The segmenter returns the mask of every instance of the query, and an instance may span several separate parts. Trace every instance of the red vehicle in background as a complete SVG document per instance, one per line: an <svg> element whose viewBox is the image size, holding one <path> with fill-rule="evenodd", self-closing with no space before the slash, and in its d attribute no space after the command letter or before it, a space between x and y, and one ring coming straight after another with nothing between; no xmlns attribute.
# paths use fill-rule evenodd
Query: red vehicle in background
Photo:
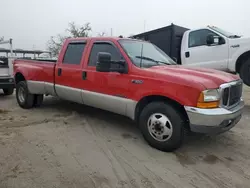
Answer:
<svg viewBox="0 0 250 188"><path fill-rule="evenodd" d="M102 109L126 116L137 122L146 141L152 146L160 150L167 151L172 151L181 146L183 139L185 130L202 133L220 133L230 129L239 122L244 104L242 97L242 81L238 76L210 69L186 68L176 64L173 60L157 47L151 43L145 41L122 38L110 38L103 37L99 38L83 38L67 39L62 48L57 61L15 60L14 65L14 71L16 87L16 96L18 104L23 108L27 109L41 105L43 100L43 95L52 95L67 100Z"/></svg>

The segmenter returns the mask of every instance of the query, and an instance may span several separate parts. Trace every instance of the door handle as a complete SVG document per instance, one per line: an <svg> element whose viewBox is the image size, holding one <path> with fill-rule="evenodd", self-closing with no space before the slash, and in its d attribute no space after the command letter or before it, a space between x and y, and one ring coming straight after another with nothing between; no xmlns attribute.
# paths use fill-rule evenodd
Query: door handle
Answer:
<svg viewBox="0 0 250 188"><path fill-rule="evenodd" d="M190 57L190 52L185 52L185 57L188 58Z"/></svg>
<svg viewBox="0 0 250 188"><path fill-rule="evenodd" d="M87 72L85 71L83 71L82 74L82 80L86 80L87 76Z"/></svg>
<svg viewBox="0 0 250 188"><path fill-rule="evenodd" d="M58 68L58 76L61 76L62 72L62 69L60 68Z"/></svg>

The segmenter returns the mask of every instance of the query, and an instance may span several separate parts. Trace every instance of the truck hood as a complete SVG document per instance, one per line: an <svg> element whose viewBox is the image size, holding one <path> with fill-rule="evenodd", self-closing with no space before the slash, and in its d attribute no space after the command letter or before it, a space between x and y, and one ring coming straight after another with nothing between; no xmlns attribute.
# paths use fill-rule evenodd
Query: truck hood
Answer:
<svg viewBox="0 0 250 188"><path fill-rule="evenodd" d="M203 86L206 89L214 89L219 88L220 85L224 83L235 81L241 79L236 75L235 75L213 69L201 68L185 67L181 65L171 65L167 66L155 66L148 69L151 73L151 70L155 75L159 74L160 75L164 75L165 78L169 81L176 82L184 84L193 86L194 84L198 84Z"/></svg>
<svg viewBox="0 0 250 188"><path fill-rule="evenodd" d="M236 38L230 39L230 45L239 44L246 44L250 46L250 38L248 37L242 37L240 38Z"/></svg>

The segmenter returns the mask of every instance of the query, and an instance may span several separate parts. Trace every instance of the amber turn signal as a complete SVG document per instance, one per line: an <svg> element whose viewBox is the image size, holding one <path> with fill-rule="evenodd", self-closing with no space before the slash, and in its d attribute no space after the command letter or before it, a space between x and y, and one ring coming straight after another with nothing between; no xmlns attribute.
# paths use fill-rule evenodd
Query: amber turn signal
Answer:
<svg viewBox="0 0 250 188"><path fill-rule="evenodd" d="M219 107L219 101L206 101L208 102L204 101L204 99L205 97L203 92L201 92L199 98L198 97L197 107L200 108L215 108Z"/></svg>
<svg viewBox="0 0 250 188"><path fill-rule="evenodd" d="M198 102L197 105L198 108L217 108L219 105L219 101L215 101L213 102Z"/></svg>

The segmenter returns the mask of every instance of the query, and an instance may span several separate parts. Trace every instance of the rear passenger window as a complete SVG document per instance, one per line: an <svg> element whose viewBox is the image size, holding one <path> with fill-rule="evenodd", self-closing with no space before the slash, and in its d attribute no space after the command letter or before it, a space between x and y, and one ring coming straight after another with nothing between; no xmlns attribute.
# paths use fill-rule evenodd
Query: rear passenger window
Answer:
<svg viewBox="0 0 250 188"><path fill-rule="evenodd" d="M63 59L63 63L66 64L72 64L79 65L83 54L84 49L86 45L85 43L69 43Z"/></svg>
<svg viewBox="0 0 250 188"><path fill-rule="evenodd" d="M107 52L111 54L111 60L116 61L117 61L121 60L121 56L122 57L118 50L111 44L107 43L95 43L92 48L89 60L89 64L87 65L92 66L96 66L97 60L97 56L99 52ZM113 65L112 65L110 66L115 66Z"/></svg>

